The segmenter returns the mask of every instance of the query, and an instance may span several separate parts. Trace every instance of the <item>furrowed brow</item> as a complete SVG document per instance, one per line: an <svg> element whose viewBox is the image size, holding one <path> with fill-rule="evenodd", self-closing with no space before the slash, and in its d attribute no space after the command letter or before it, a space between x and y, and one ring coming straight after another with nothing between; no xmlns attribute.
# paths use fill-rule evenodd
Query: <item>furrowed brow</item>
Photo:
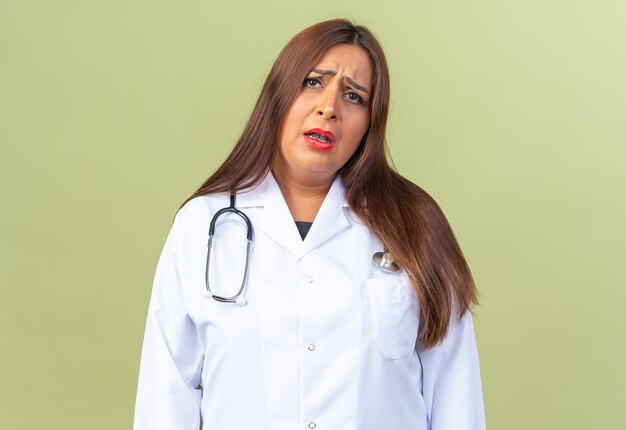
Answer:
<svg viewBox="0 0 626 430"><path fill-rule="evenodd" d="M343 77L346 81L357 89L366 93L367 94L369 94L369 92L366 88L359 84L349 77ZM322 75L335 76L337 72L330 70L320 69L316 69L311 70L314 72Z"/></svg>
<svg viewBox="0 0 626 430"><path fill-rule="evenodd" d="M312 71L322 75L336 76L336 72L331 70L317 69L313 69Z"/></svg>
<svg viewBox="0 0 626 430"><path fill-rule="evenodd" d="M357 89L369 94L368 90L364 87L360 85L353 80L349 77L345 77L345 80L355 87Z"/></svg>

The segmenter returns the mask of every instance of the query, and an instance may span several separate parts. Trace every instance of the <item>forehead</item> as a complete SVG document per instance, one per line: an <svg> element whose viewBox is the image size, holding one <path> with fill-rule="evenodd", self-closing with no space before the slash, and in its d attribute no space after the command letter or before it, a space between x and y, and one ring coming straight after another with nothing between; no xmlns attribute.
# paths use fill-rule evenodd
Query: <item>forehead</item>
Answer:
<svg viewBox="0 0 626 430"><path fill-rule="evenodd" d="M372 63L366 51L359 46L347 44L339 44L329 49L320 60L315 67L322 69L335 71L339 75L346 75L361 84L369 88L371 87L372 75Z"/></svg>

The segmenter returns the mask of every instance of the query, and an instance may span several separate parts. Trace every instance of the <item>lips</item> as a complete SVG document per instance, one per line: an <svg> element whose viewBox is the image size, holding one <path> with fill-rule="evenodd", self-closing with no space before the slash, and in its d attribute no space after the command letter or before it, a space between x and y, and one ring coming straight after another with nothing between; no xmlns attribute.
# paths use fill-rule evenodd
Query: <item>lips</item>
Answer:
<svg viewBox="0 0 626 430"><path fill-rule="evenodd" d="M328 145L333 145L336 141L334 134L330 131L325 130L317 128L313 128L304 134L312 140L316 140L322 143Z"/></svg>

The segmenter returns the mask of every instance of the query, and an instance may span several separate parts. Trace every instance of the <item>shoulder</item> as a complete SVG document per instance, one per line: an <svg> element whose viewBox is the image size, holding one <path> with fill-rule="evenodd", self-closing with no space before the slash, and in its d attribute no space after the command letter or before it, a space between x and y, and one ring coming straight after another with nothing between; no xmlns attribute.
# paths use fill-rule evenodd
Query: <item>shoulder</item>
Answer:
<svg viewBox="0 0 626 430"><path fill-rule="evenodd" d="M199 237L204 238L209 227L209 225L216 211L228 205L228 195L213 194L211 195L205 195L196 197L188 201L176 212L170 231L171 241L178 246L185 246L189 241Z"/></svg>
<svg viewBox="0 0 626 430"><path fill-rule="evenodd" d="M188 201L181 207L177 211L174 222L180 224L186 224L205 221L206 219L210 219L216 211L223 207L228 206L229 202L229 196L225 194L210 194L196 197Z"/></svg>

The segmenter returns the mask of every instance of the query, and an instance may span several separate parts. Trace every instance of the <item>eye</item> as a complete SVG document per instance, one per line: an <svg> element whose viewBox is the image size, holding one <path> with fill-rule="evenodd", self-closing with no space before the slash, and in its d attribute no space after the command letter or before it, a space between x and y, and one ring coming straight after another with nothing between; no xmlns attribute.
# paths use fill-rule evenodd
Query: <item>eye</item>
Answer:
<svg viewBox="0 0 626 430"><path fill-rule="evenodd" d="M355 103L358 104L363 104L363 98L359 95L356 93L352 91L351 91L346 94L346 95L350 101Z"/></svg>
<svg viewBox="0 0 626 430"><path fill-rule="evenodd" d="M321 82L318 78L314 78L308 77L304 79L303 86L312 87L317 87L317 84L321 86Z"/></svg>

